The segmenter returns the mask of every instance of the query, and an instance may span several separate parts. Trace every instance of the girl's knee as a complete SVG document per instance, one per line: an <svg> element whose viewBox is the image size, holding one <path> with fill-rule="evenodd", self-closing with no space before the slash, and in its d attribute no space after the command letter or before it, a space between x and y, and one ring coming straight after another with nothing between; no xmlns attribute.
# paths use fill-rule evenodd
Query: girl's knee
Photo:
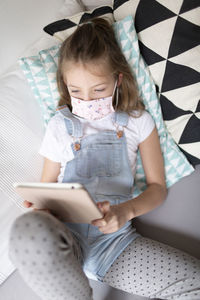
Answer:
<svg viewBox="0 0 200 300"><path fill-rule="evenodd" d="M47 249L50 247L52 249L56 244L56 239L58 239L58 235L56 231L56 227L57 225L54 217L46 212L41 211L35 212L37 211L31 211L20 216L15 220L11 227L9 241L9 255L11 260L15 260L17 257L21 256L23 252L26 253L32 252L39 251L40 248Z"/></svg>
<svg viewBox="0 0 200 300"><path fill-rule="evenodd" d="M18 237L19 241L23 236L23 240L24 239L32 233L39 235L41 231L48 230L51 225L53 225L53 222L50 215L48 213L41 211L31 211L20 216L14 221L11 227L10 234L10 240L11 242L14 238L15 240L18 235L19 239Z"/></svg>

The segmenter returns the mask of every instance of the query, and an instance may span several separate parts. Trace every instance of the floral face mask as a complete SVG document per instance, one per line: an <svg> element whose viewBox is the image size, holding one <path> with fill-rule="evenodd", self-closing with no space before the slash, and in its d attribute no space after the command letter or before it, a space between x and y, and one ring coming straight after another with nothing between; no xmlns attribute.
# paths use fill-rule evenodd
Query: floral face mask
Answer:
<svg viewBox="0 0 200 300"><path fill-rule="evenodd" d="M117 81L116 81L112 95L108 97L91 100L87 101L80 99L76 98L72 96L71 97L72 113L80 117L90 120L98 120L115 111L112 104L113 96L115 92Z"/></svg>

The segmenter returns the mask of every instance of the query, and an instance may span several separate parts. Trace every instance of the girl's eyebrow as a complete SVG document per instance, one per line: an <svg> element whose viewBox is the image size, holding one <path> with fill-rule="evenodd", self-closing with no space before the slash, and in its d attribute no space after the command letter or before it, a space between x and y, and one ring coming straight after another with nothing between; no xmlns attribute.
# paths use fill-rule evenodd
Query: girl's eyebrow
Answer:
<svg viewBox="0 0 200 300"><path fill-rule="evenodd" d="M106 84L106 82L102 82L104 83L95 84L97 85L92 86L92 88L100 85ZM81 88L73 85L67 85L70 87Z"/></svg>

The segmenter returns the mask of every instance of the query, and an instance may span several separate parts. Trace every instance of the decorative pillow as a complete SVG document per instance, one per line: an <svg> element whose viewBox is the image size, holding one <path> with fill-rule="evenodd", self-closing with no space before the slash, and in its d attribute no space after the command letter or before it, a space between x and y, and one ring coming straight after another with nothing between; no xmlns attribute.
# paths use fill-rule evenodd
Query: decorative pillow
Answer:
<svg viewBox="0 0 200 300"><path fill-rule="evenodd" d="M149 74L143 59L140 54L139 49L137 35L134 28L133 17L129 16L121 21L114 23L113 26L116 36L124 54L132 69L137 82L140 95L144 102L147 110L148 110L154 119L159 133L162 150L165 162L166 178L166 183L168 187L175 183L181 178L191 173L194 170L185 157L181 152L171 137L167 132L162 117L160 105L157 96L154 84ZM59 54L59 47L45 50L39 53L38 59L43 67L43 72L39 69L40 74L47 73L44 77L44 81L48 80L50 91L56 93L56 98L54 103L48 101L48 95L47 98L47 102L44 106L44 111L50 105L49 111L55 112L55 107L57 103L57 97L58 95L55 88L57 62L57 58ZM146 186L145 177L140 157L138 154L137 168L135 182L135 196L145 189ZM36 69L39 63L36 60ZM53 90L51 88L53 82ZM40 88L41 84L37 86ZM42 78L41 76L41 81L43 82Z"/></svg>
<svg viewBox="0 0 200 300"><path fill-rule="evenodd" d="M161 1L149 0L150 1L142 0L137 1L133 0L114 0L113 5L115 21L118 21L131 14L135 20L135 26L139 39L140 50L149 67L152 76L157 87L164 120L168 130L190 162L195 165L200 163L200 72L200 45L200 11L198 1L171 1L165 0Z"/></svg>
<svg viewBox="0 0 200 300"><path fill-rule="evenodd" d="M54 78L53 80L50 79L51 67L48 71L48 58L46 58L44 64L42 58L44 58L47 50L43 50L36 56L21 58L19 61L23 71L38 102L42 111L42 115L44 120L45 125L47 124L50 118L54 115L56 108L58 99L55 94L54 88L52 87ZM59 46L54 46L47 51L54 51L55 47L58 51ZM55 74L56 70L54 70L54 76L55 78ZM53 59L52 55L51 57L52 61Z"/></svg>
<svg viewBox="0 0 200 300"><path fill-rule="evenodd" d="M185 157L180 151L167 131L164 124L162 116L161 109L157 96L155 87L150 75L147 67L140 53L139 48L137 35L135 30L132 16L128 16L121 21L114 23L114 27L117 38L123 52L132 69L134 75L136 79L140 96L143 100L147 111L151 114L156 124L158 132L160 138L160 142L165 164L166 183L168 187L180 179L184 173L189 175L193 170L193 169ZM137 155L137 167L135 179L135 196L137 195L146 188L146 183L140 155Z"/></svg>
<svg viewBox="0 0 200 300"><path fill-rule="evenodd" d="M69 35L71 35L78 25L92 18L98 17L102 17L108 20L112 25L113 21L114 23L113 10L111 6L102 6L98 7L92 11L88 11L79 13L75 15L70 18L59 20L48 25L44 27L44 31L49 34L53 36L54 36L62 41L66 39Z"/></svg>
<svg viewBox="0 0 200 300"><path fill-rule="evenodd" d="M44 71L45 71L52 95L52 101L54 104L56 108L58 103L59 97L60 97L58 92L56 79L55 75L57 70L58 59L59 55L59 51L60 45L59 46L55 46L47 50L43 50L39 52L40 60L42 63L43 68L44 66ZM55 112L55 109L53 109L53 113ZM50 111L50 115L52 112L52 111ZM54 107L53 105L52 108Z"/></svg>

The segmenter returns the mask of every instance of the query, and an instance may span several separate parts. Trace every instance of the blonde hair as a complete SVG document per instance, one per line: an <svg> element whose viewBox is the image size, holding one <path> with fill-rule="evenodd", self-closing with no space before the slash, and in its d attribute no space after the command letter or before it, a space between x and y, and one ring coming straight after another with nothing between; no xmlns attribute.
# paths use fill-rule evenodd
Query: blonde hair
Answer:
<svg viewBox="0 0 200 300"><path fill-rule="evenodd" d="M144 110L144 104L140 101L135 81L131 69L124 56L117 42L112 26L105 19L99 18L94 18L88 22L78 26L74 33L67 38L63 43L60 49L57 74L57 82L60 98L58 106L67 105L71 110L71 99L63 77L63 72L67 65L67 62L78 63L80 62L85 65L93 63L96 64L96 61L99 60L106 63L116 80L121 72L123 75L121 86L118 87L119 91L117 110L128 112L135 110ZM115 105L115 96L113 105Z"/></svg>

